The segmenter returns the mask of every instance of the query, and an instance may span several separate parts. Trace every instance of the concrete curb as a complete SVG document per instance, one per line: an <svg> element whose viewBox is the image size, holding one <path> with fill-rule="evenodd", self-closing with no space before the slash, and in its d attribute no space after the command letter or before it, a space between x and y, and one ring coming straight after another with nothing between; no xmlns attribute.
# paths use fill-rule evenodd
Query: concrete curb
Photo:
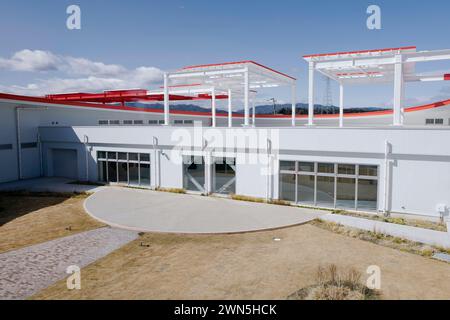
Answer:
<svg viewBox="0 0 450 320"><path fill-rule="evenodd" d="M445 248L450 249L450 233L415 227L379 221L336 214L327 214L319 218L322 220L360 229L368 231L380 233L413 241Z"/></svg>

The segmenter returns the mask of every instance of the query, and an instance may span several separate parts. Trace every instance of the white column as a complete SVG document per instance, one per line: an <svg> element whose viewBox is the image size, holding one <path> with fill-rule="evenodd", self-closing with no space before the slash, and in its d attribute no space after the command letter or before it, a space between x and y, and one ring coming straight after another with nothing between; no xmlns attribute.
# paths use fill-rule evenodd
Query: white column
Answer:
<svg viewBox="0 0 450 320"><path fill-rule="evenodd" d="M228 127L232 128L232 94L231 89L228 89Z"/></svg>
<svg viewBox="0 0 450 320"><path fill-rule="evenodd" d="M314 62L309 62L309 81L308 102L308 125L313 125L314 109L314 78L315 66Z"/></svg>
<svg viewBox="0 0 450 320"><path fill-rule="evenodd" d="M291 103L292 101L291 112L292 115L291 120L291 125L294 126L296 125L296 118L295 120L296 114L296 84L294 83L291 88Z"/></svg>
<svg viewBox="0 0 450 320"><path fill-rule="evenodd" d="M340 91L339 108L339 127L343 127L344 106L344 87L342 83L340 83Z"/></svg>
<svg viewBox="0 0 450 320"><path fill-rule="evenodd" d="M164 75L164 125L169 125L169 94L168 75L166 72Z"/></svg>
<svg viewBox="0 0 450 320"><path fill-rule="evenodd" d="M216 127L216 103L215 88L212 88L211 91L211 99L212 117L212 127Z"/></svg>
<svg viewBox="0 0 450 320"><path fill-rule="evenodd" d="M402 111L404 100L404 88L403 65L403 58L401 54L395 55L394 79L394 93L393 116L393 125L403 125L402 116Z"/></svg>
<svg viewBox="0 0 450 320"><path fill-rule="evenodd" d="M244 74L244 126L249 126L249 72L247 67L246 70Z"/></svg>

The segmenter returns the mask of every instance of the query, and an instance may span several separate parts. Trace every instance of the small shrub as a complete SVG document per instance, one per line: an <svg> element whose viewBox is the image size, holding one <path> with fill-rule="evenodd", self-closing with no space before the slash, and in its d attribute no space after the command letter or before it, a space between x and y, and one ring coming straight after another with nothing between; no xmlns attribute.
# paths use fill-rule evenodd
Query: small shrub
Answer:
<svg viewBox="0 0 450 320"><path fill-rule="evenodd" d="M166 192L180 194L186 194L186 190L181 188L158 188L156 189L157 191Z"/></svg>
<svg viewBox="0 0 450 320"><path fill-rule="evenodd" d="M263 203L265 202L265 200L261 198L252 197L248 196L240 195L231 195L231 197L233 200L244 201L252 202Z"/></svg>
<svg viewBox="0 0 450 320"><path fill-rule="evenodd" d="M290 295L287 299L296 300L360 300L377 299L380 294L374 290L367 288L361 281L361 273L354 269L351 269L346 272L339 272L337 266L333 264L326 267L319 266L316 273L316 284L302 289Z"/></svg>

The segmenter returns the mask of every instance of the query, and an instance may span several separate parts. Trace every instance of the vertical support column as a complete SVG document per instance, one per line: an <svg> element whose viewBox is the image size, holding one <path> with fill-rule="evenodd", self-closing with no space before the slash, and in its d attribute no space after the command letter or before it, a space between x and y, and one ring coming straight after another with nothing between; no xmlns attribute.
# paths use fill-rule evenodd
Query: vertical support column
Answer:
<svg viewBox="0 0 450 320"><path fill-rule="evenodd" d="M313 61L309 62L309 80L308 101L308 125L313 125L314 109L314 81L315 65Z"/></svg>
<svg viewBox="0 0 450 320"><path fill-rule="evenodd" d="M212 117L212 127L216 127L216 99L215 90L214 86L211 90L211 99Z"/></svg>
<svg viewBox="0 0 450 320"><path fill-rule="evenodd" d="M397 126L403 124L402 117L402 111L404 100L404 87L403 64L403 56L400 54L395 55L394 78L394 94L393 117L393 125Z"/></svg>
<svg viewBox="0 0 450 320"><path fill-rule="evenodd" d="M249 72L247 67L244 74L244 126L249 126L249 86L250 88L249 81Z"/></svg>
<svg viewBox="0 0 450 320"><path fill-rule="evenodd" d="M168 74L166 73L164 73L164 125L168 126L169 124L169 100L169 83Z"/></svg>
<svg viewBox="0 0 450 320"><path fill-rule="evenodd" d="M295 81L291 88L291 103L292 101L291 110L291 125L295 127L296 123L296 86Z"/></svg>
<svg viewBox="0 0 450 320"><path fill-rule="evenodd" d="M343 127L343 123L344 107L344 87L342 83L340 83L340 88L339 111L339 127Z"/></svg>
<svg viewBox="0 0 450 320"><path fill-rule="evenodd" d="M231 89L228 89L228 127L232 128L232 94Z"/></svg>

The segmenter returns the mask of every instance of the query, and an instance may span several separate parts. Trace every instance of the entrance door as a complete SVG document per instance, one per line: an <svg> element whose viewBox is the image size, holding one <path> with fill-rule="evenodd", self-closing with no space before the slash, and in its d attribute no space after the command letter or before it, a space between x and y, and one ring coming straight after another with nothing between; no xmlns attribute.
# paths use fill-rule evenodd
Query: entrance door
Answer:
<svg viewBox="0 0 450 320"><path fill-rule="evenodd" d="M205 193L205 162L203 156L183 156L183 188L190 191Z"/></svg>
<svg viewBox="0 0 450 320"><path fill-rule="evenodd" d="M227 194L227 195L235 193L236 179L236 171L235 158L230 158L218 157L214 159L214 173L213 180L214 192L220 194Z"/></svg>

